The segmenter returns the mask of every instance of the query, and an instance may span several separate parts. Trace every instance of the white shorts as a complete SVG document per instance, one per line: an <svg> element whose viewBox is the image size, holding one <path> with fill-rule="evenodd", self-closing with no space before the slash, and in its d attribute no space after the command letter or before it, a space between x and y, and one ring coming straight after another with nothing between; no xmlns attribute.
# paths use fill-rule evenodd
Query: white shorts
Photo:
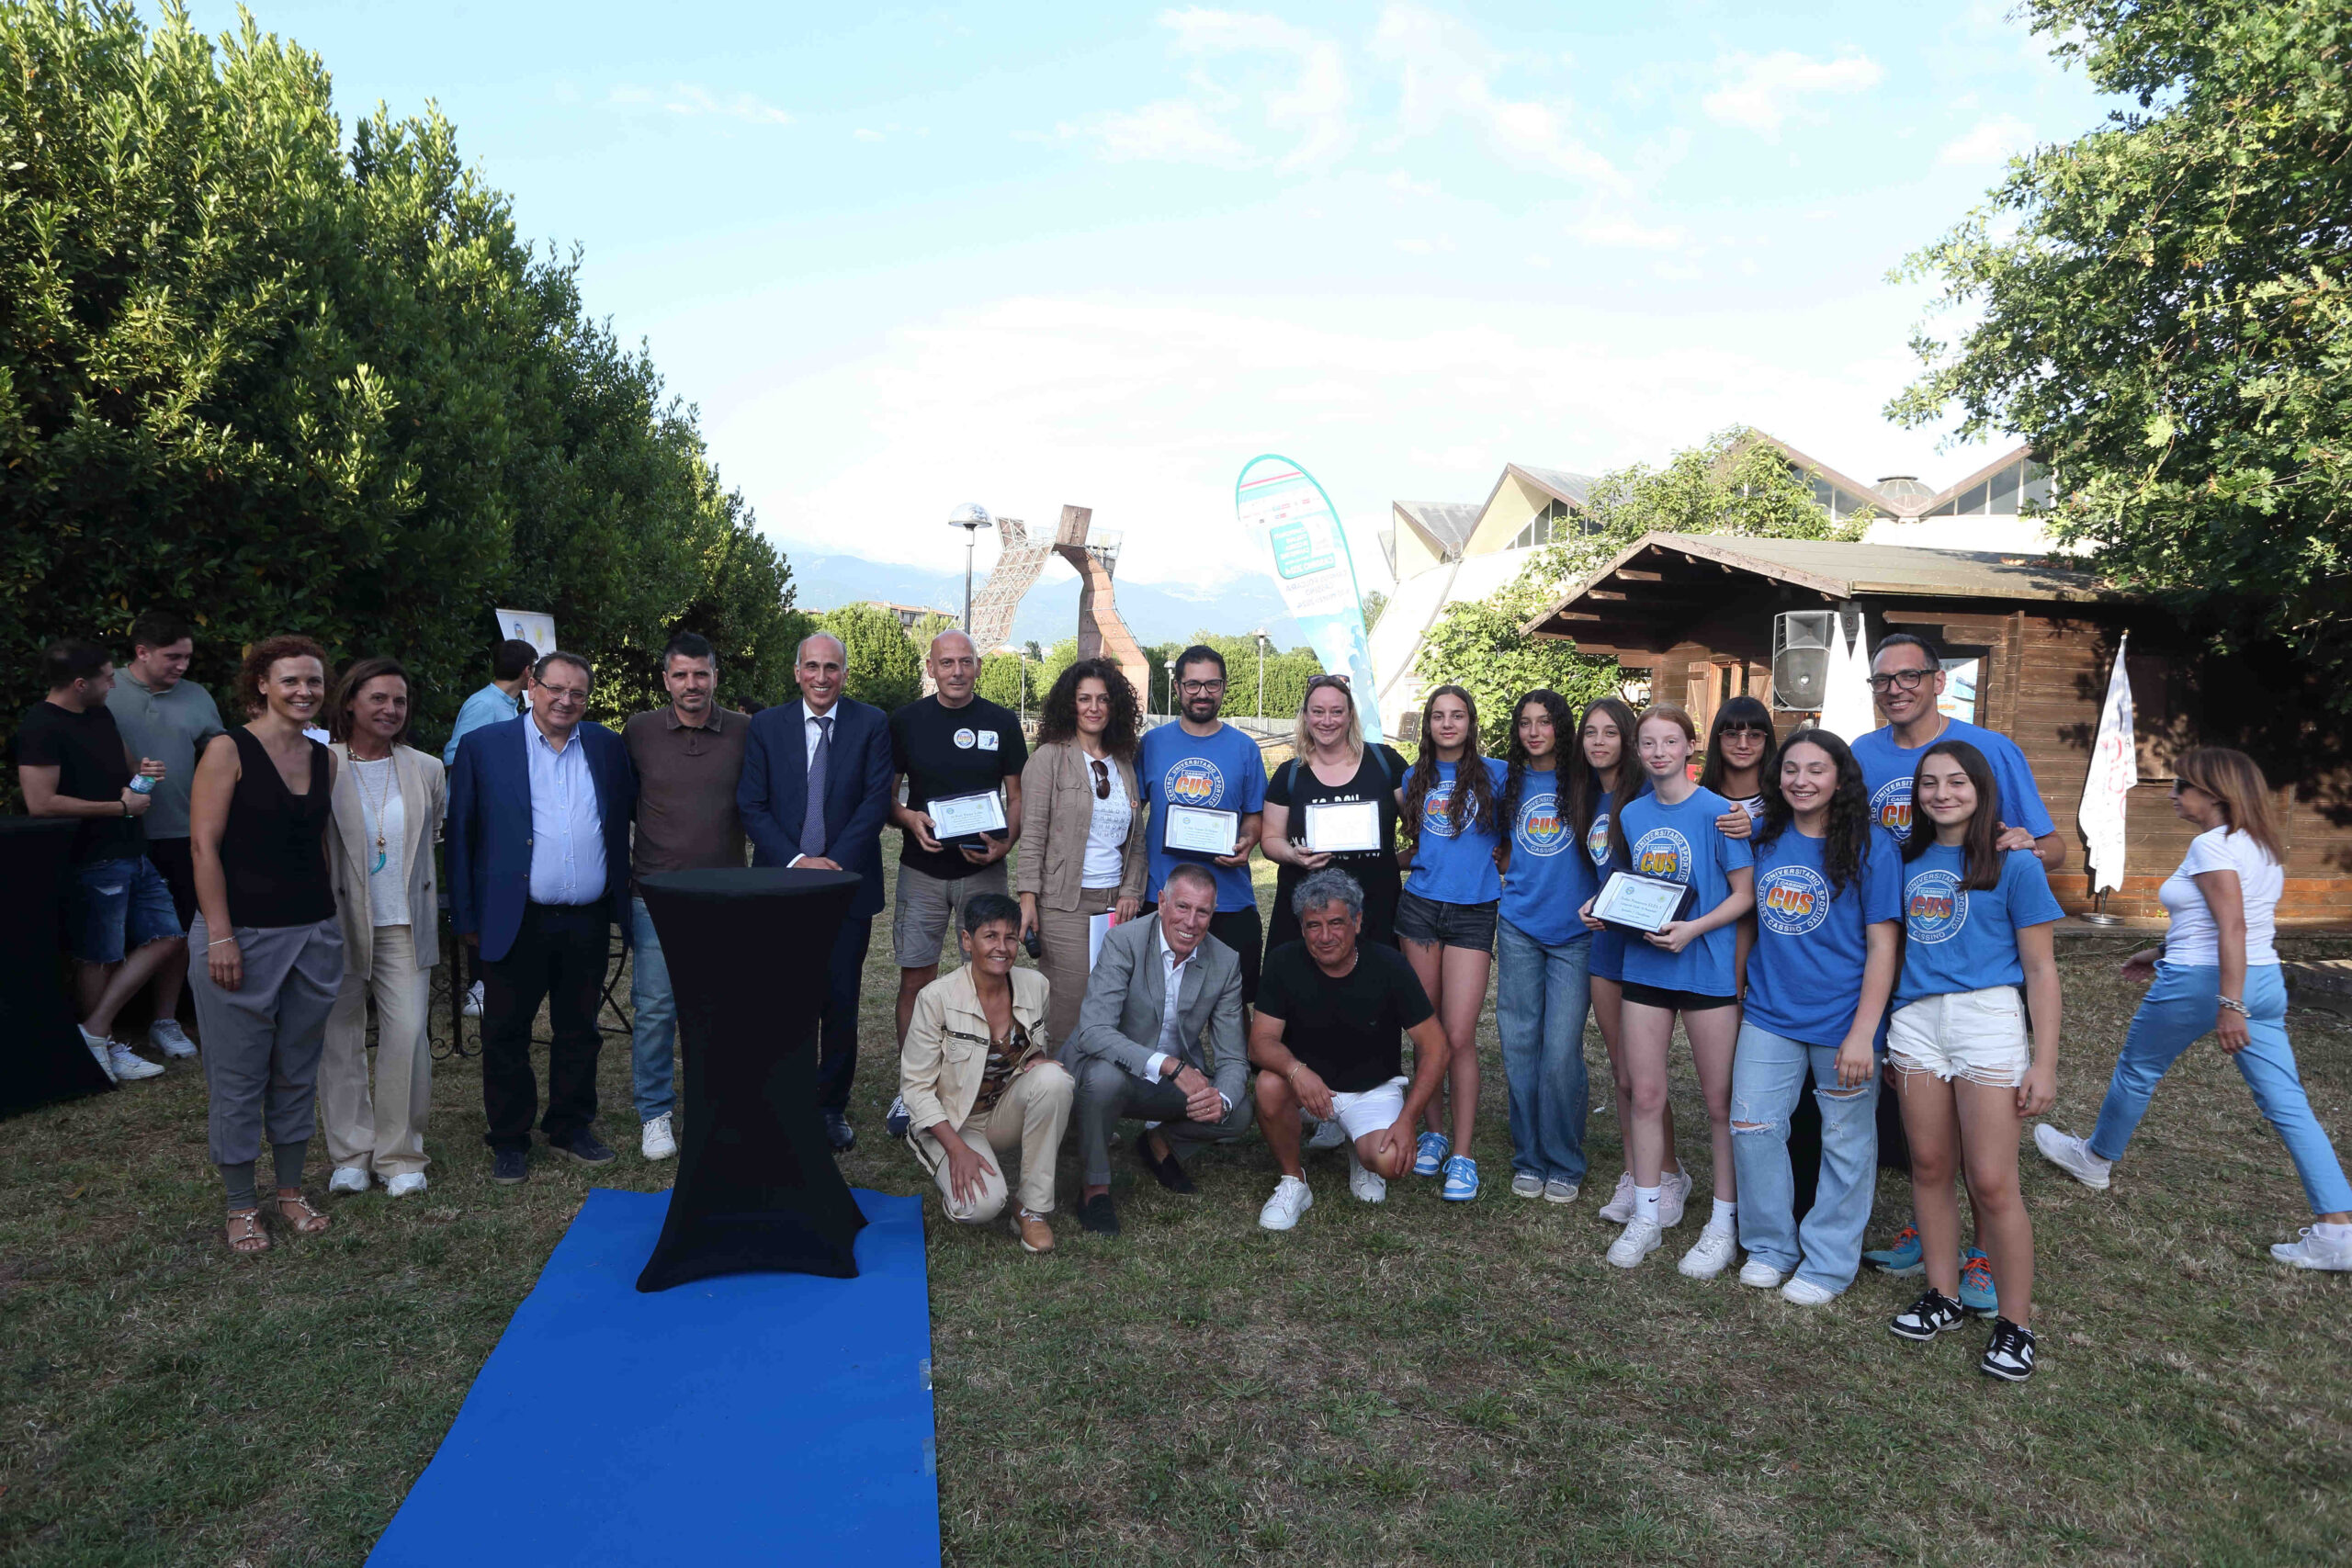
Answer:
<svg viewBox="0 0 2352 1568"><path fill-rule="evenodd" d="M1368 1090L1354 1093L1332 1092L1334 1114L1351 1142L1392 1126L1403 1112L1408 1077L1399 1076Z"/></svg>
<svg viewBox="0 0 2352 1568"><path fill-rule="evenodd" d="M1894 1012L1889 1023L1887 1047L1890 1059L1899 1073L1926 1072L1948 1082L1956 1077L1984 1086L2015 1088L2021 1083L2031 1062L2023 1000L2017 987L2004 986L1922 998Z"/></svg>

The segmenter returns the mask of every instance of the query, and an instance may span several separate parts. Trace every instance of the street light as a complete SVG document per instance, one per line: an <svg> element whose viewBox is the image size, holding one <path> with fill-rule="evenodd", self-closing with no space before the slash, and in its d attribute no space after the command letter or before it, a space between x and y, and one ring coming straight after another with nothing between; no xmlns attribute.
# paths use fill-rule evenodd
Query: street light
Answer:
<svg viewBox="0 0 2352 1568"><path fill-rule="evenodd" d="M1176 695L1176 660L1172 657L1165 661L1164 667L1168 672L1170 703L1169 711L1172 716L1181 713Z"/></svg>
<svg viewBox="0 0 2352 1568"><path fill-rule="evenodd" d="M1264 717L1264 659L1269 639L1266 631L1261 627L1253 633L1258 651L1258 694L1257 715L1261 722Z"/></svg>
<svg viewBox="0 0 2352 1568"><path fill-rule="evenodd" d="M950 514L949 525L964 528L967 535L967 582L963 627L968 637L972 631L972 615L974 557L978 530L993 525L988 510L976 502L959 504Z"/></svg>

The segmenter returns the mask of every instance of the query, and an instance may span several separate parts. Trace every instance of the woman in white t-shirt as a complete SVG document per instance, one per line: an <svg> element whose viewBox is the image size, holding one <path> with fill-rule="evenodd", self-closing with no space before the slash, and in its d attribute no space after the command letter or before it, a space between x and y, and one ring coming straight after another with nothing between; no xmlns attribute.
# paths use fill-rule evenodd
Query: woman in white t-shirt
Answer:
<svg viewBox="0 0 2352 1568"><path fill-rule="evenodd" d="M2286 1144L2316 1220L2296 1242L2273 1246L2273 1258L2300 1268L2352 1272L2352 1192L2335 1152L2310 1107L2283 1024L2286 994L2274 945L2274 913L2283 887L2283 851L2265 779L2250 757L2233 750L2203 747L2179 758L2172 796L2177 813L2199 829L2182 865L2159 889L2172 924L2163 946L2133 953L2123 968L2127 978L2155 981L2132 1021L2091 1137L2080 1140L2046 1123L2035 1127L2035 1145L2049 1160L2093 1189L2104 1190L2162 1076L2188 1046L2211 1031L2236 1064L2260 1109Z"/></svg>

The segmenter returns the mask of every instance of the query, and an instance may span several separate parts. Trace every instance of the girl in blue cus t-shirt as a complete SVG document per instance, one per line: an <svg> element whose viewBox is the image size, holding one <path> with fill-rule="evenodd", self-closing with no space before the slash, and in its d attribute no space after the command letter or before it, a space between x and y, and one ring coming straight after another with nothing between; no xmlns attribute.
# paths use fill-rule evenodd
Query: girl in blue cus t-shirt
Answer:
<svg viewBox="0 0 2352 1568"><path fill-rule="evenodd" d="M1678 1015L1691 1045L1713 1133L1714 1202L1710 1222L1678 1267L1686 1276L1707 1279L1720 1272L1736 1253L1736 1186L1730 1139L1731 1068L1739 1023L1733 926L1752 905L1752 853L1747 841L1726 838L1716 824L1731 804L1690 780L1688 762L1698 736L1688 712L1672 704L1653 704L1635 724L1636 749L1646 789L1617 810L1611 827L1611 870L1681 883L1693 891L1685 915L1652 933L1627 936L1622 980L1623 1050L1634 1082L1633 1117L1625 1131L1635 1175L1634 1213L1606 1256L1614 1266L1631 1269L1663 1244L1660 1208L1668 1047ZM1589 901L1581 911L1595 925Z"/></svg>
<svg viewBox="0 0 2352 1568"><path fill-rule="evenodd" d="M1905 950L1887 1040L1912 1158L1914 1208L1929 1288L1889 1326L1900 1337L1925 1342L1959 1326L1959 1214L1952 1179L1963 1157L1978 1228L1996 1280L1997 1316L1979 1370L2007 1381L2024 1381L2035 1369L2035 1341L2030 1326L2034 1268L2032 1232L2018 1186L2019 1126L2054 1102L2060 1000L2051 927L2063 914L2033 852L1997 850L1999 787L1984 755L1966 741L1941 741L1924 751L1914 774L1911 821L1904 848ZM2029 1051L2021 984L2030 998L2033 1039Z"/></svg>
<svg viewBox="0 0 2352 1568"><path fill-rule="evenodd" d="M1756 937L1749 953L1733 1079L1733 1142L1739 1191L1738 1233L1748 1258L1739 1280L1801 1305L1824 1305L1851 1285L1874 1195L1877 1158L1878 1035L1895 977L1900 935L1902 863L1900 844L1873 825L1863 773L1842 739L1815 728L1793 735L1764 781L1762 818L1754 830ZM1814 1203L1799 1227L1788 1138L1809 1066L1821 1115L1820 1174Z"/></svg>
<svg viewBox="0 0 2352 1568"><path fill-rule="evenodd" d="M1410 866L1396 909L1396 933L1446 1033L1451 1052L1446 1092L1431 1099L1417 1146L1416 1175L1444 1177L1442 1197L1459 1201L1474 1199L1478 1192L1478 1169L1469 1154L1480 1083L1476 1031L1492 966L1501 883L1496 862L1496 802L1505 764L1480 753L1475 701L1464 688L1447 684L1433 691L1425 704L1419 755L1405 784L1401 825L1408 842L1399 860Z"/></svg>

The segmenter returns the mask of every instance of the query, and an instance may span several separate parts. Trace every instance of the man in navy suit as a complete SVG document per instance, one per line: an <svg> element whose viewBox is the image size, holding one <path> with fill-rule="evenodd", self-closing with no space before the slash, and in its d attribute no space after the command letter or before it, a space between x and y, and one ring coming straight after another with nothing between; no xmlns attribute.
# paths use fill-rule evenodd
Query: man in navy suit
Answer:
<svg viewBox="0 0 2352 1568"><path fill-rule="evenodd" d="M483 1097L495 1182L523 1182L538 1091L529 1056L534 1021L543 999L549 1005L552 1026L547 1111L541 1127L550 1147L591 1165L616 1157L594 1134L601 1035L597 1022L614 921L628 932L627 904L635 778L622 738L583 717L594 678L586 660L559 650L541 657L530 672L530 710L521 717L481 727L463 737L449 780L445 852L456 931L480 952L486 987L482 1023Z"/></svg>
<svg viewBox="0 0 2352 1568"><path fill-rule="evenodd" d="M856 1063L860 985L874 918L885 901L878 834L889 810L894 780L888 718L879 709L844 697L846 653L842 642L829 633L817 633L801 642L795 671L803 700L765 709L752 719L736 798L742 825L754 848L752 865L844 870L859 874L862 884L834 943L820 1024L819 1098L830 1141L844 1151L855 1144L846 1111Z"/></svg>

